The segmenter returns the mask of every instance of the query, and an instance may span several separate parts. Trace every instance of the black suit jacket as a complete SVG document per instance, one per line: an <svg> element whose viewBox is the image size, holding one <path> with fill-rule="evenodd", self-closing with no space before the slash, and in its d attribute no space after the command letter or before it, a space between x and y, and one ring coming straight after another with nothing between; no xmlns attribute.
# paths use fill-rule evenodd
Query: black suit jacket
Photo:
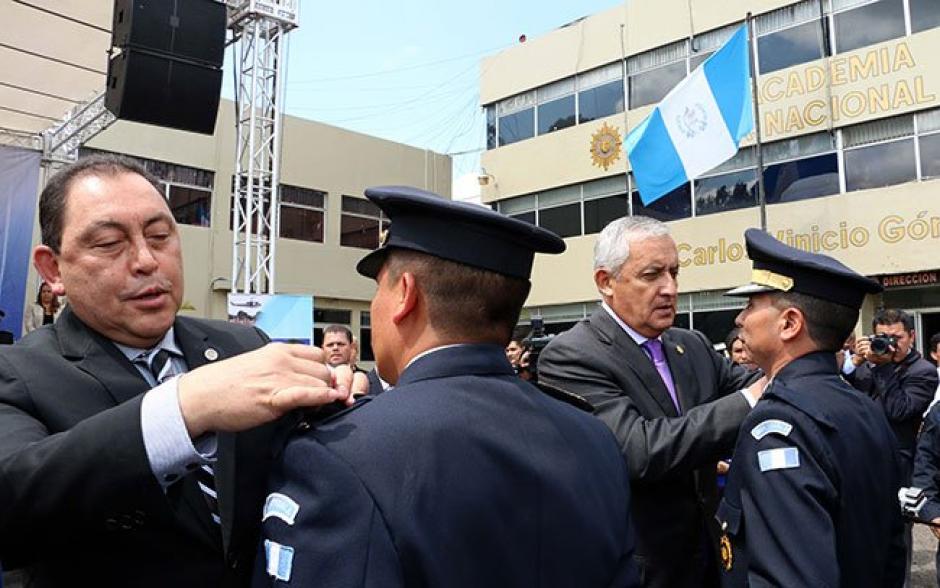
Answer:
<svg viewBox="0 0 940 588"><path fill-rule="evenodd" d="M594 405L596 415L612 429L621 447L632 481L632 511L637 541L637 557L644 585L676 588L708 585L718 577L703 578L702 571L711 555L707 551L706 528L713 539L717 531L713 517L717 506L716 462L731 453L740 424L749 411L747 400L737 392L757 377L717 354L702 333L675 328L663 332L662 339L682 412L679 416L665 386L648 356L602 307L590 317L553 339L540 355L538 368L540 381L580 395Z"/></svg>
<svg viewBox="0 0 940 588"><path fill-rule="evenodd" d="M903 483L907 483L912 468L917 435L920 430L923 415L933 399L938 386L938 376L936 367L922 357L919 352L912 350L905 359L898 363L892 362L880 365L864 363L846 378L855 388L869 395L881 406L889 422L897 440L901 456Z"/></svg>
<svg viewBox="0 0 940 588"><path fill-rule="evenodd" d="M0 349L0 557L6 567L27 567L34 586L90 585L111 586L212 586L244 584L251 570L274 424L240 434L219 434L215 472L222 522L221 530L209 523L207 507L189 475L164 492L152 473L143 443L140 415L142 397L150 385L112 343L88 328L68 309L54 325L38 329L13 346ZM260 331L227 323L178 317L174 332L190 370L206 363L206 350L214 348L220 360L263 345L267 339Z"/></svg>
<svg viewBox="0 0 940 588"><path fill-rule="evenodd" d="M290 586L347 587L546 588L628 588L636 585L628 507L629 481L615 441L609 430L588 414L551 398L515 376L501 346L470 345L436 351L407 366L393 389L378 396L367 396L353 407L290 439L271 479L272 499L265 512L264 537L284 548L268 545L256 569L257 586L286 585L268 576L266 569L277 570Z"/></svg>

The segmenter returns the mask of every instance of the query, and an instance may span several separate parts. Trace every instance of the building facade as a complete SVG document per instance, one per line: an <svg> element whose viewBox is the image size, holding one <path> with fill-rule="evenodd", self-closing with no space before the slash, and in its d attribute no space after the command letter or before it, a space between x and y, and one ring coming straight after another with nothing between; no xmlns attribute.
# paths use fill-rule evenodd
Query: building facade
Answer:
<svg viewBox="0 0 940 588"><path fill-rule="evenodd" d="M448 156L290 116L284 116L280 174L280 236L276 245L276 293L314 296L315 341L319 344L324 326L335 323L347 325L362 342L361 360L371 361L369 307L375 288L374 282L356 274L355 265L366 252L378 246L380 231L387 223L377 208L363 197L365 188L378 185L411 185L450 197L451 189L451 160ZM232 267L231 206L235 145L234 105L222 100L214 135L201 135L123 121L115 123L84 146L80 153L107 152L124 154L135 158L163 182L164 194L180 226L184 254L185 285L183 315L225 319ZM32 269L26 304L34 300L39 278ZM34 229L34 242L40 241L38 221Z"/></svg>
<svg viewBox="0 0 940 588"><path fill-rule="evenodd" d="M768 231L791 245L832 255L863 273L880 278L886 289L882 295L869 297L862 311L862 332L878 306L902 307L915 313L921 343L940 330L940 2L933 0L635 0L577 21L485 59L481 65L481 102L487 113L488 146L481 158L484 202L505 213L553 230L567 239L566 254L537 259L527 312L544 316L549 331L561 331L591 312L599 299L592 280L592 250L596 235L612 218L642 213L668 222L678 245L681 266L678 325L700 329L716 342L722 340L742 302L720 294L748 279L750 267L742 241L745 228L760 225L754 133L733 159L645 207L640 202L620 140L642 121L665 94L721 45L753 12L759 110Z"/></svg>

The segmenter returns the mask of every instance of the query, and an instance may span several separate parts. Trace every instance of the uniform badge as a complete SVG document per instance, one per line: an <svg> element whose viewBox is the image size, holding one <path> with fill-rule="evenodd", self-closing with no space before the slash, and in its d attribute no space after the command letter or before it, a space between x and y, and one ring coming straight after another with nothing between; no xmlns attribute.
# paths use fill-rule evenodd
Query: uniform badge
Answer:
<svg viewBox="0 0 940 588"><path fill-rule="evenodd" d="M682 345L676 345L676 351L679 353L677 354L683 355L685 351Z"/></svg>
<svg viewBox="0 0 940 588"><path fill-rule="evenodd" d="M757 452L758 461L761 472L785 469L800 468L799 450L795 447L782 447L773 449L764 450Z"/></svg>
<svg viewBox="0 0 940 588"><path fill-rule="evenodd" d="M755 440L760 440L767 435L774 433L785 437L789 435L793 428L793 425L784 421L777 419L769 419L764 421L752 428L751 433Z"/></svg>
<svg viewBox="0 0 940 588"><path fill-rule="evenodd" d="M732 545L729 537L726 532L727 524L726 522L722 524L722 534L720 540L720 555L723 567L724 567L725 571L731 571L733 564L733 556Z"/></svg>
<svg viewBox="0 0 940 588"><path fill-rule="evenodd" d="M385 246L388 240L389 234L389 229L382 229L379 234L379 249Z"/></svg>

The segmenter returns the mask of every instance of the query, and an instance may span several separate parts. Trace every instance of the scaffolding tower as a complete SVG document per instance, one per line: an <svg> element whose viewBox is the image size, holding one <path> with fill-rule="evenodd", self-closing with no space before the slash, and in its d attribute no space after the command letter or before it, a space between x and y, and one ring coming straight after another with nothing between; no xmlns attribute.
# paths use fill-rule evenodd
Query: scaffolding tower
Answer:
<svg viewBox="0 0 940 588"><path fill-rule="evenodd" d="M279 178L283 91L287 33L298 26L297 8L298 0L228 0L228 25L236 45L236 143L232 206L233 234L231 293L275 294L275 265L279 218Z"/></svg>

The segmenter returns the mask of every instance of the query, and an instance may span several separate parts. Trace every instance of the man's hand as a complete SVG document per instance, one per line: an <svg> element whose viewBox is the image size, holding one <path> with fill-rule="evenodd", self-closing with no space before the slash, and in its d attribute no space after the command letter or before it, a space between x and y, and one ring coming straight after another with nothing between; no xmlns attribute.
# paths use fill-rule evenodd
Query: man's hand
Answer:
<svg viewBox="0 0 940 588"><path fill-rule="evenodd" d="M352 403L352 392L368 391L368 380L361 374L357 380L349 366L339 366L332 371L326 365L323 351L312 346L272 343L262 348L222 361L200 367L183 375L178 382L179 403L185 424L191 437L195 438L209 431L239 432L274 420L295 408L320 406L337 401Z"/></svg>
<svg viewBox="0 0 940 588"><path fill-rule="evenodd" d="M768 381L766 374L759 379L752 383L749 387L745 389L745 393L752 398L755 404L760 399Z"/></svg>
<svg viewBox="0 0 940 588"><path fill-rule="evenodd" d="M861 337L856 343L856 354L853 358L853 362L857 367L866 361L868 361L876 365L881 365L890 362L894 353L888 353L883 355L871 353L871 345L869 337Z"/></svg>

